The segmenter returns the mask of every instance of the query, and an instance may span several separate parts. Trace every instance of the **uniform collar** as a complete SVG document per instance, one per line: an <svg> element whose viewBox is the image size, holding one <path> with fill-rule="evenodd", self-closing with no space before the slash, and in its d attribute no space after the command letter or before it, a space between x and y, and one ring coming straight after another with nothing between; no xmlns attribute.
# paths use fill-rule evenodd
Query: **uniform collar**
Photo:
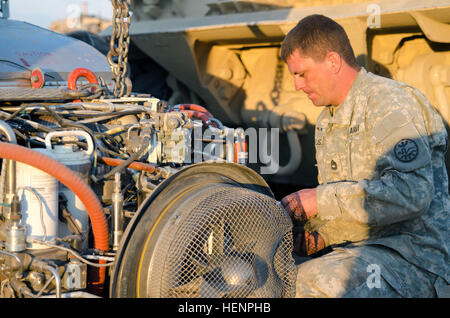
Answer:
<svg viewBox="0 0 450 318"><path fill-rule="evenodd" d="M350 125L355 104L356 97L360 94L360 90L361 84L366 76L367 72L362 66L351 87L344 100L341 104L336 107L332 106L326 106L326 112L327 116L325 116L329 118L329 123L335 124L346 125Z"/></svg>

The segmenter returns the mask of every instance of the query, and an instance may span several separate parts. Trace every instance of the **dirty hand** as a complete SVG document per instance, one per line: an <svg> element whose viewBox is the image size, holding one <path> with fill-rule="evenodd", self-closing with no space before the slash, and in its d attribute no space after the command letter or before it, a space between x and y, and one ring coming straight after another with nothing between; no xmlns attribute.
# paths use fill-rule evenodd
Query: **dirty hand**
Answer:
<svg viewBox="0 0 450 318"><path fill-rule="evenodd" d="M317 207L316 188L310 189L305 189L295 192L284 197L281 201L281 203L290 216L294 219L302 221L305 221L311 218L317 214Z"/></svg>
<svg viewBox="0 0 450 318"><path fill-rule="evenodd" d="M323 239L320 234L314 231L315 232L303 232L299 233L294 241L294 251L297 255L302 256L308 256L317 252L321 250L325 247L325 243Z"/></svg>

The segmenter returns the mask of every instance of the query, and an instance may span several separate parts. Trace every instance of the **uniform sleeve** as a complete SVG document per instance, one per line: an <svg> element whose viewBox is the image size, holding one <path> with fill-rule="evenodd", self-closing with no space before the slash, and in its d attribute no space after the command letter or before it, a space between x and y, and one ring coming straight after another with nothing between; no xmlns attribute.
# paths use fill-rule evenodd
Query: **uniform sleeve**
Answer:
<svg viewBox="0 0 450 318"><path fill-rule="evenodd" d="M376 120L369 132L370 140L373 147L373 152L377 160L373 179L366 179L358 181L345 181L319 185L317 189L318 213L315 223L319 224L316 229L323 237L327 246L352 241L358 241L374 237L392 224L414 218L427 211L434 195L433 171L431 161L431 150L423 119L412 118L405 110L399 109Z"/></svg>

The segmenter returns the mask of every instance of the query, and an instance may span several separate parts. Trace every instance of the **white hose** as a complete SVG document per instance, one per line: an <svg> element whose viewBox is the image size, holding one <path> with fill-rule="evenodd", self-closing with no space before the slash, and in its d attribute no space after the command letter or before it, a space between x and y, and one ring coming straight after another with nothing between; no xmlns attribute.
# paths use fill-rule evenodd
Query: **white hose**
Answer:
<svg viewBox="0 0 450 318"><path fill-rule="evenodd" d="M56 269L53 267L49 265L46 265L45 268L46 269L54 276L56 289L56 298L61 298L61 280L59 275Z"/></svg>
<svg viewBox="0 0 450 318"><path fill-rule="evenodd" d="M3 254L9 256L13 258L18 262L20 266L20 270L19 271L21 272L23 268L23 264L20 258L16 255L12 253L7 252L2 250L0 250L0 254Z"/></svg>

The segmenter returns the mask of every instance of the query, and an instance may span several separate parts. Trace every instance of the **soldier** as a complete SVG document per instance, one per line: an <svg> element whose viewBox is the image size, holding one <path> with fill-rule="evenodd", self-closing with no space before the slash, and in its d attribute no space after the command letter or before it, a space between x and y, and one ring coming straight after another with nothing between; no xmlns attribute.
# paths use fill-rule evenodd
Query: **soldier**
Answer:
<svg viewBox="0 0 450 318"><path fill-rule="evenodd" d="M319 186L313 189L304 189L286 196L280 201L293 219L301 221L304 229L295 240L296 254L316 256L298 265L296 297L448 297L449 275L448 270L449 214L450 204L444 155L447 149L447 134L441 117L420 91L406 84L372 74L358 65L344 29L334 21L322 15L312 15L303 19L287 35L282 44L281 55L294 79L295 88L306 93L315 106L325 106L316 122L315 139Z"/></svg>

